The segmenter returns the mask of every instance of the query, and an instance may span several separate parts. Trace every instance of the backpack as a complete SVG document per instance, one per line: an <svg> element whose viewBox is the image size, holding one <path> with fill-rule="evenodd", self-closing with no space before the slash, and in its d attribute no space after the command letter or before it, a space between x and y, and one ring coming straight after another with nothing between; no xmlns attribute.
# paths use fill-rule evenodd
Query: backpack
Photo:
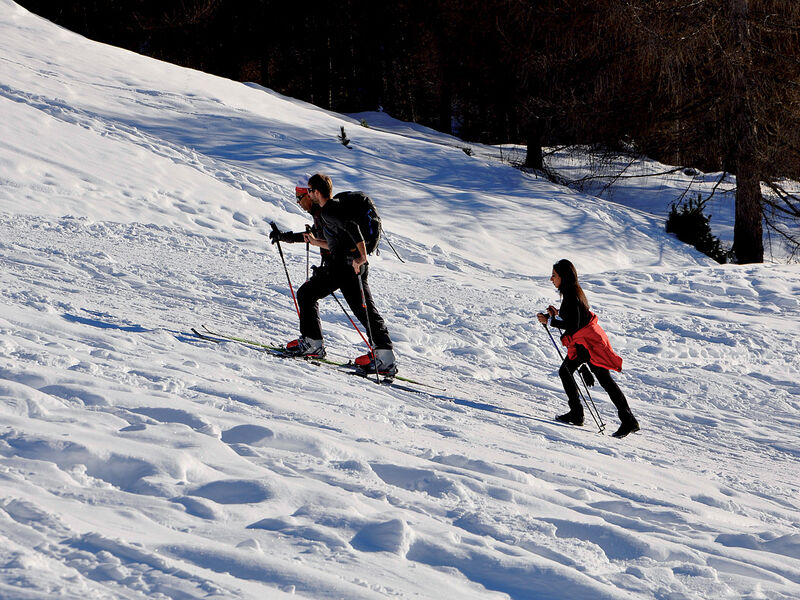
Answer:
<svg viewBox="0 0 800 600"><path fill-rule="evenodd" d="M380 239L382 228L380 218L373 200L361 191L340 192L334 196L341 204L347 217L357 223L364 239L367 253L371 254L377 249Z"/></svg>

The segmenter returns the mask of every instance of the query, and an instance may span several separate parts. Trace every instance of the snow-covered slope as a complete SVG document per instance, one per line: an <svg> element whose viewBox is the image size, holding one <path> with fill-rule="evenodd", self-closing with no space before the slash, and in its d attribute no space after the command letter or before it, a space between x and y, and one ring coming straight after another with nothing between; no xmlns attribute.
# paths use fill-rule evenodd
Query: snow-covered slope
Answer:
<svg viewBox="0 0 800 600"><path fill-rule="evenodd" d="M265 90L189 71L85 40L0 0L0 503L0 598L721 598L794 598L800 594L797 410L800 403L800 269L796 266L717 266L665 235L661 217L572 192L518 172L481 153L469 157L453 139L376 116L373 128ZM303 172L329 172L337 189L364 189L377 200L389 238L408 262L400 263L387 248L372 260L372 289L396 343L402 374L446 389L426 395L380 386L321 367L279 359L238 343L204 343L189 332L200 325L280 343L297 335L297 321L279 255L266 239L270 220L295 229L308 222L294 202L293 183ZM551 421L565 407L554 347L533 315L558 299L548 281L551 263L565 255L577 264L590 299L626 364L619 380L644 430L623 440ZM334 301L321 306L329 351L345 358L362 352L360 339ZM295 285L305 279L305 248L286 246L286 260ZM610 429L617 425L611 405L600 389L592 394ZM342 125L353 142L350 150L335 139Z"/></svg>

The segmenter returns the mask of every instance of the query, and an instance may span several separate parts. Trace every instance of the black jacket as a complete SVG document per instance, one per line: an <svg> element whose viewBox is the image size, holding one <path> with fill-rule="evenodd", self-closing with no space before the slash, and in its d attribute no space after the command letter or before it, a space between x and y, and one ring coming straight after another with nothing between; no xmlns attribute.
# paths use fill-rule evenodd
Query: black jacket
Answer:
<svg viewBox="0 0 800 600"><path fill-rule="evenodd" d="M328 248L331 254L331 259L336 262L344 262L351 258L360 256L356 247L359 242L365 242L364 238L357 222L347 215L346 211L339 200L331 197L319 211L319 216L322 232L328 244Z"/></svg>
<svg viewBox="0 0 800 600"><path fill-rule="evenodd" d="M591 318L591 312L588 310L579 302L577 297L567 297L562 300L558 316L551 318L550 321L551 326L556 327L563 330L563 334L569 335L573 335L580 329L587 325Z"/></svg>

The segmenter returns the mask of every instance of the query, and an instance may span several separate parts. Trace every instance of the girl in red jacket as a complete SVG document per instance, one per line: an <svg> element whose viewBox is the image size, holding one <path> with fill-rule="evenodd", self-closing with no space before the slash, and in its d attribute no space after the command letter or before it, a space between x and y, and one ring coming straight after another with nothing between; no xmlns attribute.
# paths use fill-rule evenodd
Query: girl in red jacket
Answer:
<svg viewBox="0 0 800 600"><path fill-rule="evenodd" d="M621 425L612 437L621 438L640 429L639 424L630 409L624 394L610 375L610 369L621 371L622 359L613 351L607 336L598 323L597 318L590 310L588 301L579 283L576 268L569 260L563 259L553 265L551 281L561 294L562 302L560 309L548 305L547 314L540 312L537 316L540 323L547 323L564 331L560 339L569 351L558 372L568 398L569 412L556 417L557 421L582 426L585 417L573 373L581 364L586 363L617 409Z"/></svg>

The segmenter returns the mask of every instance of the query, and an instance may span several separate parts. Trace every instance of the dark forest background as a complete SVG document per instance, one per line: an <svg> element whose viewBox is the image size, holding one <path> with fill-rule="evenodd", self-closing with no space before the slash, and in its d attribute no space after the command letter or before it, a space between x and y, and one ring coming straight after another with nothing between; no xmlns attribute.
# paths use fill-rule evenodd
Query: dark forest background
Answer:
<svg viewBox="0 0 800 600"><path fill-rule="evenodd" d="M27 9L87 37L170 62L237 80L249 81L341 113L382 109L397 118L417 122L477 142L526 144L527 152L523 167L546 170L543 147L583 144L609 151L645 155L669 164L737 174L737 200L733 255L739 263L763 261L763 225L771 228L796 248L800 246L800 200L785 190L784 178L800 179L800 2L789 0L401 0L389 4L365 0L291 3L268 0L61 0L16 0Z"/></svg>

